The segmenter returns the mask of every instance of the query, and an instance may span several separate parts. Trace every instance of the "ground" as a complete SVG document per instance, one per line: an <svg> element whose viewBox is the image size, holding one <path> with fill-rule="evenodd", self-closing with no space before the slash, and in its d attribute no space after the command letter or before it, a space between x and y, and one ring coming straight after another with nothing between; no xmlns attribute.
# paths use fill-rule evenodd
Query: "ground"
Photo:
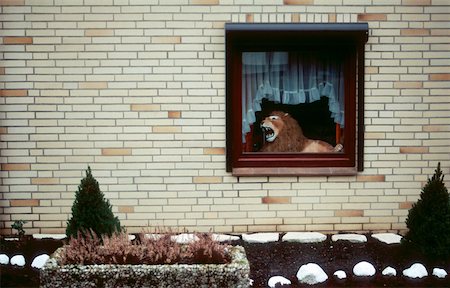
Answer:
<svg viewBox="0 0 450 288"><path fill-rule="evenodd" d="M271 276L278 275L291 279L292 285L283 287L306 287L299 284L296 277L296 273L301 266L308 263L315 263L322 267L329 277L326 282L312 287L450 287L450 276L440 279L431 275L434 267L442 268L450 272L450 259L435 261L427 260L418 250L411 247L405 248L398 244L387 245L367 235L368 243L351 243L347 241L332 242L330 235L325 242L311 244L289 243L280 241L266 244L249 244L240 240L233 243L244 246L250 263L251 273L250 278L254 280L253 287L268 287L267 282ZM43 253L50 254L58 247L62 245L62 241L56 240L35 240L29 239L20 245L15 242L1 240L0 254L4 253L11 257L20 251L26 258L26 266L21 268L2 265L0 269L0 287L39 287L39 270L30 267L33 258ZM424 264L427 268L429 276L422 279L411 279L401 276L403 270L417 262ZM371 277L355 277L352 272L354 265L362 261L367 261L373 264L377 271L376 275ZM390 265L397 270L397 277L382 276L381 271ZM346 272L348 278L340 280L332 275L336 270L342 270Z"/></svg>

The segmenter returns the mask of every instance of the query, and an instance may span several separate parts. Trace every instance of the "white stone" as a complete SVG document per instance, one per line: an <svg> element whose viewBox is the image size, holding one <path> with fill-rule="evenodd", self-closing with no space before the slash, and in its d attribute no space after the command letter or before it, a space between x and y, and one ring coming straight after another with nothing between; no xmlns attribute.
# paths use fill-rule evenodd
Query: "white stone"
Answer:
<svg viewBox="0 0 450 288"><path fill-rule="evenodd" d="M345 272L341 270L339 270L335 272L334 273L333 275L339 279L343 279L347 278L347 276Z"/></svg>
<svg viewBox="0 0 450 288"><path fill-rule="evenodd" d="M444 269L438 268L434 268L433 271L432 275L433 275L439 278L444 278L448 275L446 271Z"/></svg>
<svg viewBox="0 0 450 288"><path fill-rule="evenodd" d="M317 232L288 232L282 237L282 241L292 242L309 243L315 243L322 242L326 240L327 236L321 233Z"/></svg>
<svg viewBox="0 0 450 288"><path fill-rule="evenodd" d="M423 264L418 263L414 263L416 264L411 265L411 267L407 269L403 270L403 275L410 278L422 278L428 276L428 273L426 269Z"/></svg>
<svg viewBox="0 0 450 288"><path fill-rule="evenodd" d="M214 234L213 232L212 237L212 239L215 241L219 242L232 241L236 241L240 239L238 236L222 234Z"/></svg>
<svg viewBox="0 0 450 288"><path fill-rule="evenodd" d="M45 254L43 254L34 258L34 260L32 262L31 267L33 267L39 269L43 267L46 262L49 258L49 255Z"/></svg>
<svg viewBox="0 0 450 288"><path fill-rule="evenodd" d="M131 234L127 235L128 236L128 240L131 241L135 240L136 238L136 236L134 235L129 235Z"/></svg>
<svg viewBox="0 0 450 288"><path fill-rule="evenodd" d="M301 266L296 275L299 282L304 283L311 285L312 285L324 282L328 279L328 276L320 266L314 263L309 263Z"/></svg>
<svg viewBox="0 0 450 288"><path fill-rule="evenodd" d="M61 240L66 238L66 234L34 234L32 235L34 239L43 239L48 238L50 239Z"/></svg>
<svg viewBox="0 0 450 288"><path fill-rule="evenodd" d="M0 264L3 265L7 265L9 262L9 257L5 254L0 254Z"/></svg>
<svg viewBox="0 0 450 288"><path fill-rule="evenodd" d="M200 240L199 239L196 235L188 233L184 233L176 235L175 235L171 237L172 241L173 241L180 244L187 244L196 241Z"/></svg>
<svg viewBox="0 0 450 288"><path fill-rule="evenodd" d="M272 276L268 281L268 286L272 288L274 288L277 284L284 285L290 285L291 283L291 281L282 276Z"/></svg>
<svg viewBox="0 0 450 288"><path fill-rule="evenodd" d="M397 271L393 268L389 266L387 267L382 271L382 275L387 276L395 276L397 275Z"/></svg>
<svg viewBox="0 0 450 288"><path fill-rule="evenodd" d="M354 243L362 243L367 242L367 238L365 235L353 234L334 234L336 235L332 235L332 241L336 242L337 241L341 240L348 241Z"/></svg>
<svg viewBox="0 0 450 288"><path fill-rule="evenodd" d="M143 236L147 239L154 240L154 241L158 240L163 236L160 234L148 233Z"/></svg>
<svg viewBox="0 0 450 288"><path fill-rule="evenodd" d="M400 244L403 237L397 234L391 233L378 233L376 234L372 234L372 237L378 240L387 244Z"/></svg>
<svg viewBox="0 0 450 288"><path fill-rule="evenodd" d="M10 260L11 265L24 266L25 264L25 259L23 255L17 255L13 256Z"/></svg>
<svg viewBox="0 0 450 288"><path fill-rule="evenodd" d="M279 237L279 234L277 233L254 233L252 234L242 234L242 238L245 242L252 243L265 243L274 242L278 241Z"/></svg>
<svg viewBox="0 0 450 288"><path fill-rule="evenodd" d="M354 275L358 276L369 277L375 275L376 270L372 264L368 262L364 261L360 262L354 266L353 271Z"/></svg>

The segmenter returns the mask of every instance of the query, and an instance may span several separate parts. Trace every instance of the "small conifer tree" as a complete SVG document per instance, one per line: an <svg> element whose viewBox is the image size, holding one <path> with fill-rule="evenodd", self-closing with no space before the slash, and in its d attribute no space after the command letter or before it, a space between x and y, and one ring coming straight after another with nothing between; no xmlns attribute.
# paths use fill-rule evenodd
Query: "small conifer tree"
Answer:
<svg viewBox="0 0 450 288"><path fill-rule="evenodd" d="M87 231L92 231L99 237L103 235L111 236L113 233L121 231L120 222L118 218L113 215L112 208L108 200L104 199L104 195L101 191L98 183L92 175L90 166L86 171L86 176L82 179L77 191L76 190L75 199L72 208L72 218L67 222L66 235L69 237L77 237L79 232L86 237Z"/></svg>
<svg viewBox="0 0 450 288"><path fill-rule="evenodd" d="M406 224L409 230L405 236L405 240L419 247L425 255L435 259L445 258L450 256L450 203L448 191L443 180L444 177L440 168L440 162L435 173L423 188L420 195L420 199L412 207L409 211L408 216L406 220Z"/></svg>

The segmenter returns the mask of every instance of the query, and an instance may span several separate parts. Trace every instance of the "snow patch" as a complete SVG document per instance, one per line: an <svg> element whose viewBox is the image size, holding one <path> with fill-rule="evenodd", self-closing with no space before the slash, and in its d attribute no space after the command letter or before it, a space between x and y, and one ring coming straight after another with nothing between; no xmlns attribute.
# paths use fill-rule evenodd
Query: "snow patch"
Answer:
<svg viewBox="0 0 450 288"><path fill-rule="evenodd" d="M397 275L397 271L393 268L389 266L387 267L382 271L382 275L387 276L395 276Z"/></svg>
<svg viewBox="0 0 450 288"><path fill-rule="evenodd" d="M347 278L347 277L346 273L342 270L339 270L335 272L334 273L333 275L339 279L343 279Z"/></svg>
<svg viewBox="0 0 450 288"><path fill-rule="evenodd" d="M365 277L372 276L374 275L376 271L374 267L371 263L364 261L362 261L355 265L353 269L353 273L357 276L361 276Z"/></svg>
<svg viewBox="0 0 450 288"><path fill-rule="evenodd" d="M401 241L403 237L397 234L391 233L379 233L375 234L372 234L372 237L378 240L387 244L400 244Z"/></svg>
<svg viewBox="0 0 450 288"><path fill-rule="evenodd" d="M320 266L314 263L309 263L301 266L296 275L299 281L299 282L304 283L311 285L312 285L324 282L328 279L328 276Z"/></svg>
<svg viewBox="0 0 450 288"><path fill-rule="evenodd" d="M439 278L445 278L447 276L447 272L443 269L439 268L434 268L433 271L432 275L433 275Z"/></svg>
<svg viewBox="0 0 450 288"><path fill-rule="evenodd" d="M17 255L13 256L10 260L11 265L14 265L21 266L21 267L25 265L25 259L23 255Z"/></svg>
<svg viewBox="0 0 450 288"><path fill-rule="evenodd" d="M341 240L349 241L353 243L362 243L367 242L367 238L365 235L353 234L336 234L331 236L332 240L333 241L335 242Z"/></svg>
<svg viewBox="0 0 450 288"><path fill-rule="evenodd" d="M236 241L240 239L238 236L222 234L214 234L213 232L212 237L212 238L214 241L221 242L232 241Z"/></svg>
<svg viewBox="0 0 450 288"><path fill-rule="evenodd" d="M3 265L7 265L9 262L9 257L5 254L0 254L0 264Z"/></svg>
<svg viewBox="0 0 450 288"><path fill-rule="evenodd" d="M275 288L275 287L277 284L282 285L290 285L291 283L291 281L282 276L272 276L268 281L268 286L271 288Z"/></svg>
<svg viewBox="0 0 450 288"><path fill-rule="evenodd" d="M428 276L428 273L426 269L423 264L418 263L414 263L410 268L403 270L403 275L410 278L422 278Z"/></svg>
<svg viewBox="0 0 450 288"><path fill-rule="evenodd" d="M327 238L327 236L321 233L317 232L288 232L282 237L282 241L292 242L307 243L316 243L325 241Z"/></svg>
<svg viewBox="0 0 450 288"><path fill-rule="evenodd" d="M279 237L279 234L277 233L255 233L253 234L242 234L242 238L245 242L252 243L265 243L274 242L278 241Z"/></svg>
<svg viewBox="0 0 450 288"><path fill-rule="evenodd" d="M31 267L33 267L39 269L43 267L46 262L49 258L49 255L45 254L43 254L34 258L34 260L32 262Z"/></svg>
<svg viewBox="0 0 450 288"><path fill-rule="evenodd" d="M44 239L49 238L47 239L61 240L66 238L67 237L66 234L34 234L32 235L34 239Z"/></svg>

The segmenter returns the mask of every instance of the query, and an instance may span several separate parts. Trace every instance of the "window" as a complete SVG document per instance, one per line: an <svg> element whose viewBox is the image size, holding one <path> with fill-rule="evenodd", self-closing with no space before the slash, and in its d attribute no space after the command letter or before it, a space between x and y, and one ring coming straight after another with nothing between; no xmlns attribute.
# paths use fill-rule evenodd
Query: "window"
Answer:
<svg viewBox="0 0 450 288"><path fill-rule="evenodd" d="M227 121L227 170L235 175L350 175L363 170L364 86L364 45L367 41L368 27L367 23L345 24L248 24L226 23Z"/></svg>

